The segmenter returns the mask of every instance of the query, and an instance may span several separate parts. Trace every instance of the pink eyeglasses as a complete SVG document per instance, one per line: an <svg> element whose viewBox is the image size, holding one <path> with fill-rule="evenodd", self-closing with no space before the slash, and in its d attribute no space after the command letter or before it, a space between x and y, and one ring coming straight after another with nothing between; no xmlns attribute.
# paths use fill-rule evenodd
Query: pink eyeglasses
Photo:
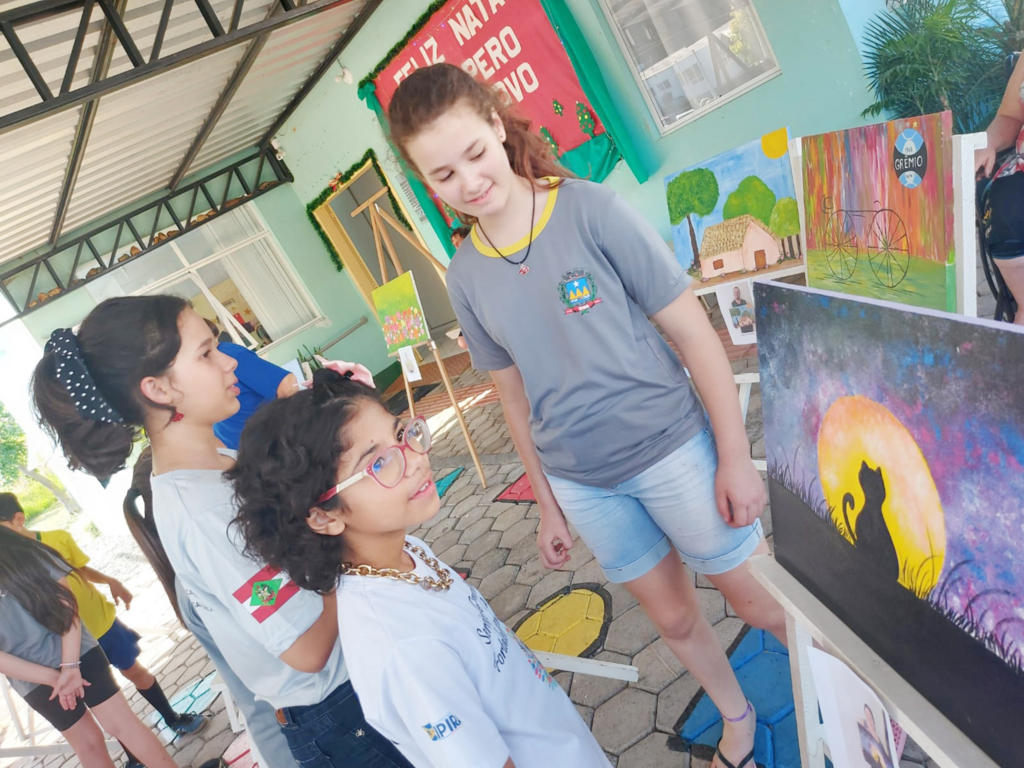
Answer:
<svg viewBox="0 0 1024 768"><path fill-rule="evenodd" d="M368 476L386 490L398 486L406 472L405 450L410 450L418 454L426 454L431 448L431 437L428 425L424 419L417 417L409 422L404 428L401 443L387 447L375 455L362 471L329 489L319 497L318 503L324 502Z"/></svg>

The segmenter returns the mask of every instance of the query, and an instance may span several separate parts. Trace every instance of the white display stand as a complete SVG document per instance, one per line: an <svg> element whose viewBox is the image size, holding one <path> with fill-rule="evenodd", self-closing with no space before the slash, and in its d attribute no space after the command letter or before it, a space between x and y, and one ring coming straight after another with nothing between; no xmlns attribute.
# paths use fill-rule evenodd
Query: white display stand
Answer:
<svg viewBox="0 0 1024 768"><path fill-rule="evenodd" d="M786 613L790 663L802 764L803 768L824 768L826 749L824 734L819 718L817 698L807 651L815 645L843 661L876 693L890 715L911 738L926 751L932 760L943 768L1000 768L988 756L887 664L771 556L756 556L749 561L755 577L780 602Z"/></svg>
<svg viewBox="0 0 1024 768"><path fill-rule="evenodd" d="M954 233L957 294L957 313L971 317L977 317L977 261L978 255L976 230L977 208L975 201L975 150L987 147L986 132L953 136Z"/></svg>

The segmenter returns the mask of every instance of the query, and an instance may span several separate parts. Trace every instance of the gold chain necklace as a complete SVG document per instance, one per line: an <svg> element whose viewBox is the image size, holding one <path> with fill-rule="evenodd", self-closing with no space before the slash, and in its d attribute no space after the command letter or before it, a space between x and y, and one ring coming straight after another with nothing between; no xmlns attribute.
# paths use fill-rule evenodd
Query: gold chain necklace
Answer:
<svg viewBox="0 0 1024 768"><path fill-rule="evenodd" d="M418 584L426 590L447 591L454 581L447 570L442 568L438 560L427 555L422 547L406 544L404 549L417 556L438 575L439 580L432 577L423 577L411 572L402 572L394 568L376 569L368 565L354 566L348 563L342 563L342 574L386 578L404 581L411 584Z"/></svg>

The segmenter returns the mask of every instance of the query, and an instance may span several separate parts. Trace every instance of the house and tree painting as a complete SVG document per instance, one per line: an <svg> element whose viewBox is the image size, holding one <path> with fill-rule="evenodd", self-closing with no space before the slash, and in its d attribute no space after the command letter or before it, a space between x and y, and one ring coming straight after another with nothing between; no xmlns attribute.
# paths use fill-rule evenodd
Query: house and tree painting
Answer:
<svg viewBox="0 0 1024 768"><path fill-rule="evenodd" d="M677 258L693 277L704 280L737 272L750 272L770 267L783 259L802 258L799 214L788 151L788 135L785 128L666 178L666 195L673 232L673 242Z"/></svg>

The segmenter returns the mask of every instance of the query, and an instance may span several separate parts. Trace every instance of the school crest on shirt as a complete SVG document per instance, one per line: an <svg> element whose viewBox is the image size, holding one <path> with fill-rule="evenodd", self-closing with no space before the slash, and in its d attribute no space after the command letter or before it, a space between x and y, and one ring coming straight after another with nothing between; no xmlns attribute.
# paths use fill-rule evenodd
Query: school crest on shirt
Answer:
<svg viewBox="0 0 1024 768"><path fill-rule="evenodd" d="M235 600L247 607L253 618L259 623L263 623L299 592L298 586L280 569L267 566L257 572L233 593Z"/></svg>
<svg viewBox="0 0 1024 768"><path fill-rule="evenodd" d="M592 274L582 269L575 269L564 273L558 287L560 299L566 308L564 314L567 316L573 314L584 314L596 305L602 303L602 299L598 295L596 282Z"/></svg>

